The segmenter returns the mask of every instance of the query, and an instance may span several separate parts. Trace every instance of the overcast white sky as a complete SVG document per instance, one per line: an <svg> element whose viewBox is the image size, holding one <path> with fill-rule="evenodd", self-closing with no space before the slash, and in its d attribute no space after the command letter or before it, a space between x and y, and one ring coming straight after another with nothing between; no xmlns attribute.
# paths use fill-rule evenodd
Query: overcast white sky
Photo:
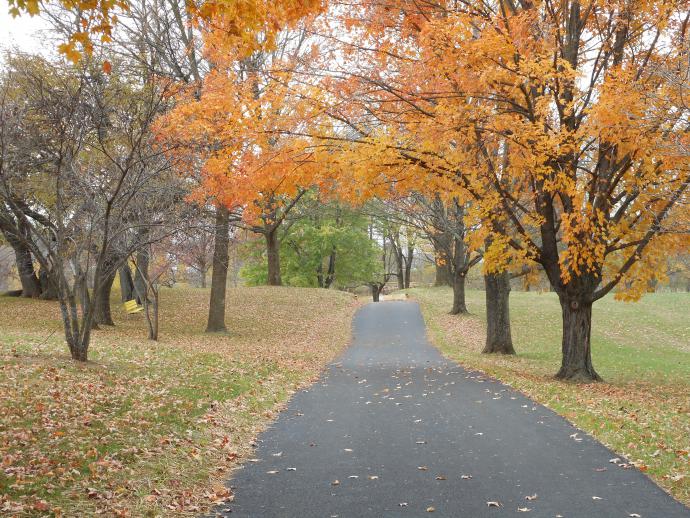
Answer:
<svg viewBox="0 0 690 518"><path fill-rule="evenodd" d="M13 18L8 12L7 2L0 1L0 49L4 50L9 48L16 47L22 51L33 52L40 52L42 49L41 34L41 30L46 28L46 23L37 16L31 17L28 15L23 15L18 18Z"/></svg>

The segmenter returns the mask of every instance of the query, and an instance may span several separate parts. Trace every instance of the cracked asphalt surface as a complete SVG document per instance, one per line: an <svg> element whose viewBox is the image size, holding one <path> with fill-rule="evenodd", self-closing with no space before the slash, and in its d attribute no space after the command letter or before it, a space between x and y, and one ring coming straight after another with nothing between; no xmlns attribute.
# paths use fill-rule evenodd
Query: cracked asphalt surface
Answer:
<svg viewBox="0 0 690 518"><path fill-rule="evenodd" d="M296 394L274 425L260 436L255 458L238 471L231 483L236 499L216 511L227 517L389 517L424 516L476 518L506 516L582 518L607 517L677 518L690 516L690 510L673 499L637 469L625 467L626 459L611 463L618 456L547 408L479 373L471 372L444 358L426 339L424 322L416 302L396 301L365 305L355 316L353 343L313 386Z"/></svg>

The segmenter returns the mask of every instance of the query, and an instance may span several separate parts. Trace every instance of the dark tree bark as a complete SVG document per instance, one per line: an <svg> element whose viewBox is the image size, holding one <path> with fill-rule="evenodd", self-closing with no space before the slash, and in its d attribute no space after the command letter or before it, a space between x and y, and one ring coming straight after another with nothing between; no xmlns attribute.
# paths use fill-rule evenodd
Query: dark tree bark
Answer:
<svg viewBox="0 0 690 518"><path fill-rule="evenodd" d="M30 250L24 243L18 243L18 247L13 247L15 252L16 264L22 288L22 297L31 298L38 298L42 292L40 281L35 271Z"/></svg>
<svg viewBox="0 0 690 518"><path fill-rule="evenodd" d="M410 288L411 276L411 272L414 256L414 245L408 244L407 250L407 254L404 258L405 265L405 269L404 274L405 274L404 287L406 289Z"/></svg>
<svg viewBox="0 0 690 518"><path fill-rule="evenodd" d="M94 300L92 300L89 290L88 281L86 272L77 270L77 281L75 281L76 290L79 295L79 303L80 301L82 315L86 315L87 313L92 312L92 317L90 320L90 329L99 329L98 323L93 314L94 306L92 307Z"/></svg>
<svg viewBox="0 0 690 518"><path fill-rule="evenodd" d="M468 313L465 297L465 288L466 274L462 271L456 271L453 284L453 305L450 314L455 315Z"/></svg>
<svg viewBox="0 0 690 518"><path fill-rule="evenodd" d="M562 339L562 365L555 378L560 379L589 382L602 380L593 367L591 357L591 328L592 304L589 297L569 297L565 295L559 294L562 311L563 334Z"/></svg>
<svg viewBox="0 0 690 518"><path fill-rule="evenodd" d="M3 218L2 222L2 233L6 240L10 245L14 251L17 270L22 288L21 296L28 298L38 298L41 294L42 290L39 278L36 273L30 248L25 241L26 237L23 238L19 236L19 228L15 225L10 225L10 218Z"/></svg>
<svg viewBox="0 0 690 518"><path fill-rule="evenodd" d="M112 288L116 275L116 270L114 269L105 274L102 283L96 283L96 290L99 292L95 298L94 319L98 324L104 325L113 326L114 322L112 316L110 300Z"/></svg>
<svg viewBox="0 0 690 518"><path fill-rule="evenodd" d="M372 296L373 302L379 302L380 300L380 296L385 286L385 283L370 283L371 292Z"/></svg>
<svg viewBox="0 0 690 518"><path fill-rule="evenodd" d="M327 289L330 288L335 279L335 272L336 250L334 246L328 260L328 268L326 278L322 286Z"/></svg>
<svg viewBox="0 0 690 518"><path fill-rule="evenodd" d="M134 293L134 286L130 268L128 264L126 263L119 268L119 275L121 291L121 295L122 303L133 299Z"/></svg>
<svg viewBox="0 0 690 518"><path fill-rule="evenodd" d="M405 287L404 265L404 261L402 253L400 249L396 245L394 248L394 253L396 268L396 274L398 289L404 289Z"/></svg>
<svg viewBox="0 0 690 518"><path fill-rule="evenodd" d="M39 281L41 288L41 293L40 298L43 300L58 300L57 283L54 272L45 270L43 267L39 271Z"/></svg>
<svg viewBox="0 0 690 518"><path fill-rule="evenodd" d="M317 280L317 284L319 288L324 288L324 286L323 265L319 264L317 267L316 272Z"/></svg>
<svg viewBox="0 0 690 518"><path fill-rule="evenodd" d="M273 286L281 286L282 282L280 268L280 241L278 237L278 226L264 234L266 242L268 269L268 285Z"/></svg>
<svg viewBox="0 0 690 518"><path fill-rule="evenodd" d="M138 303L143 306L144 300L147 296L147 288L149 269L149 253L148 248L145 247L137 252L136 259L136 264L134 280L133 284L134 288L134 294Z"/></svg>
<svg viewBox="0 0 690 518"><path fill-rule="evenodd" d="M439 264L437 261L435 265L436 270L435 281L434 285L438 287L439 286L452 286L452 281L448 266L445 264Z"/></svg>
<svg viewBox="0 0 690 518"><path fill-rule="evenodd" d="M484 275L487 315L487 337L483 353L516 354L512 342L509 310L510 276L508 272Z"/></svg>
<svg viewBox="0 0 690 518"><path fill-rule="evenodd" d="M216 210L215 235L210 299L209 306L209 313L206 332L226 332L225 317L226 288L229 258L229 212L227 208L223 206L219 206Z"/></svg>

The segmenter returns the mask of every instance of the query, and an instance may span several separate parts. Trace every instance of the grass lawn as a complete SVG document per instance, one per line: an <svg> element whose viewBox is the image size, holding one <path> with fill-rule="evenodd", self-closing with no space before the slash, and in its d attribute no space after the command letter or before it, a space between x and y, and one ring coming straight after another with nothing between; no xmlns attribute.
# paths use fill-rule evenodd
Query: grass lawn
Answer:
<svg viewBox="0 0 690 518"><path fill-rule="evenodd" d="M223 484L237 459L251 455L252 439L296 388L309 381L349 342L355 299L347 294L327 290L283 288L242 288L229 290L227 308L228 335L204 335L209 291L185 287L161 291L161 340L157 343L148 341L144 314L126 315L119 303L113 303L116 326L95 331L90 351L90 362L81 366L69 359L56 303L0 297L0 516L17 516L194 516L231 496Z"/></svg>
<svg viewBox="0 0 690 518"><path fill-rule="evenodd" d="M639 303L617 302L610 296L594 304L592 336L594 368L605 379L604 383L581 385L556 381L553 377L560 365L561 317L557 296L551 293L512 292L510 304L513 340L517 357L498 357L480 354L485 338L485 307L483 291L468 291L467 299L470 316L452 316L447 313L452 304L452 290L448 288L422 288L409 290L410 296L420 302L432 341L449 357L470 368L482 371L512 386L564 416L579 427L625 457L679 500L690 506L690 293L663 293L646 295Z"/></svg>

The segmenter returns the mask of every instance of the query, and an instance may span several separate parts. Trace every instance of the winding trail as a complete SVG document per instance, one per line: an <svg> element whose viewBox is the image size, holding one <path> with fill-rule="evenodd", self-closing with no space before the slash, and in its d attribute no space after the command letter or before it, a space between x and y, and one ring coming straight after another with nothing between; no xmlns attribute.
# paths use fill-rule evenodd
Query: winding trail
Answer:
<svg viewBox="0 0 690 518"><path fill-rule="evenodd" d="M497 382L464 369L443 357L427 342L423 320L416 302L370 303L358 312L354 321L354 343L314 386L296 394L274 425L262 435L256 453L258 461L246 463L231 482L236 500L217 511L227 517L378 517L431 516L475 518L489 516L562 517L567 518L620 517L665 518L690 517L690 510L671 498L636 469L625 469L610 462L616 455L548 409Z"/></svg>

